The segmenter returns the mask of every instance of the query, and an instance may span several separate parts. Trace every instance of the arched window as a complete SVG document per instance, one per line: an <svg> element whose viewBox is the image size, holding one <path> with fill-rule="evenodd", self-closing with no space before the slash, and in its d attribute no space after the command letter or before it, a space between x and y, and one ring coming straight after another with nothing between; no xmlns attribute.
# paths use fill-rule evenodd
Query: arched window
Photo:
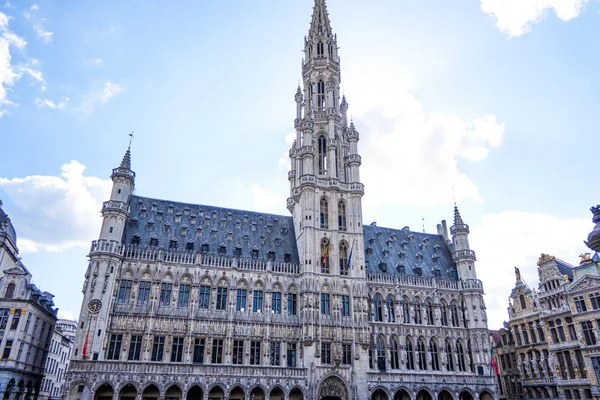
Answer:
<svg viewBox="0 0 600 400"><path fill-rule="evenodd" d="M443 300L442 299L441 306L441 322L442 326L448 326L448 308L447 303Z"/></svg>
<svg viewBox="0 0 600 400"><path fill-rule="evenodd" d="M521 309L524 310L526 309L526 304L525 297L522 293L519 297L520 299Z"/></svg>
<svg viewBox="0 0 600 400"><path fill-rule="evenodd" d="M391 369L395 370L399 369L399 348L398 344L397 339L393 337L391 340L390 352L391 362Z"/></svg>
<svg viewBox="0 0 600 400"><path fill-rule="evenodd" d="M431 360L432 370L439 371L439 366L438 349L437 344L434 339L431 339L430 342L430 348L429 348Z"/></svg>
<svg viewBox="0 0 600 400"><path fill-rule="evenodd" d="M324 46L323 42L319 41L317 44L317 56L323 56L324 54Z"/></svg>
<svg viewBox="0 0 600 400"><path fill-rule="evenodd" d="M377 366L379 371L385 371L386 369L386 349L385 342L383 338L384 337L379 336L377 340Z"/></svg>
<svg viewBox="0 0 600 400"><path fill-rule="evenodd" d="M454 299L451 303L451 318L452 326L456 327L460 326L459 325L458 306L457 305L455 300Z"/></svg>
<svg viewBox="0 0 600 400"><path fill-rule="evenodd" d="M461 342L457 340L456 348L457 352L457 356L458 370L462 372L466 371L465 359L464 350Z"/></svg>
<svg viewBox="0 0 600 400"><path fill-rule="evenodd" d="M386 318L387 322L395 322L395 318L394 301L392 295L388 295L386 299Z"/></svg>
<svg viewBox="0 0 600 400"><path fill-rule="evenodd" d="M474 363L473 356L470 339L468 339L467 342L467 349L469 357L469 364L471 372L475 372L475 368ZM532 366L532 371L534 371L533 364Z"/></svg>
<svg viewBox="0 0 600 400"><path fill-rule="evenodd" d="M310 46L308 47L307 56L307 60L310 60L312 58L312 54L313 50L312 46Z"/></svg>
<svg viewBox="0 0 600 400"><path fill-rule="evenodd" d="M318 154L318 174L322 175L327 172L327 141L326 136L322 135L317 138Z"/></svg>
<svg viewBox="0 0 600 400"><path fill-rule="evenodd" d="M324 83L321 79L317 84L317 109L319 110L323 110L325 106L325 85Z"/></svg>
<svg viewBox="0 0 600 400"><path fill-rule="evenodd" d="M410 318L409 303L407 298L405 297L402 299L401 308L402 306L403 323L410 323Z"/></svg>
<svg viewBox="0 0 600 400"><path fill-rule="evenodd" d="M320 213L319 217L320 227L322 229L328 229L328 202L326 198L321 198L320 203Z"/></svg>
<svg viewBox="0 0 600 400"><path fill-rule="evenodd" d="M434 323L433 310L432 304L430 299L428 297L425 302L425 311L428 325L433 325Z"/></svg>
<svg viewBox="0 0 600 400"><path fill-rule="evenodd" d="M377 322L381 322L383 320L382 303L382 299L380 295L376 294L373 301L373 320Z"/></svg>
<svg viewBox="0 0 600 400"><path fill-rule="evenodd" d="M348 275L349 273L348 256L348 246L346 242L342 241L339 246L339 267L340 275Z"/></svg>
<svg viewBox="0 0 600 400"><path fill-rule="evenodd" d="M425 345L423 338L419 338L417 342L417 351L418 365L420 370L427 370L426 354Z"/></svg>
<svg viewBox="0 0 600 400"><path fill-rule="evenodd" d="M331 43L328 46L328 52L329 58L333 58L333 47Z"/></svg>
<svg viewBox="0 0 600 400"><path fill-rule="evenodd" d="M417 324L422 324L422 320L421 307L420 301L417 299L416 298L413 304L414 312L414 323Z"/></svg>
<svg viewBox="0 0 600 400"><path fill-rule="evenodd" d="M448 371L454 371L454 364L452 352L452 347L451 343L449 339L446 339L446 343L445 348L447 360L446 361L446 367Z"/></svg>
<svg viewBox="0 0 600 400"><path fill-rule="evenodd" d="M410 338L410 337L406 337L406 347L407 357L406 366L408 370L415 370L414 355L412 342Z"/></svg>
<svg viewBox="0 0 600 400"><path fill-rule="evenodd" d="M10 283L7 287L5 295L5 298L11 299L14 295L15 285L14 283Z"/></svg>
<svg viewBox="0 0 600 400"><path fill-rule="evenodd" d="M328 274L330 273L329 262L329 242L326 238L321 241L321 273L324 273Z"/></svg>
<svg viewBox="0 0 600 400"><path fill-rule="evenodd" d="M345 202L341 199L338 203L338 229L341 231L346 231L347 229L346 208Z"/></svg>

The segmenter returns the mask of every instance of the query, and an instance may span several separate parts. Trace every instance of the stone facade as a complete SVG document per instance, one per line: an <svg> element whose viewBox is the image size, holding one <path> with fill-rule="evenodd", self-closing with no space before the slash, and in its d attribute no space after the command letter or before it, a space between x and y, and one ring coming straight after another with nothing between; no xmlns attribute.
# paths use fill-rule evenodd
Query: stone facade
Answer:
<svg viewBox="0 0 600 400"><path fill-rule="evenodd" d="M44 374L44 367L56 319L57 311L54 307L52 294L40 291L31 281L31 274L21 261L18 253L16 232L9 219L2 209L0 201L0 267L2 272L0 279L0 389L5 399L37 399L40 393L40 388Z"/></svg>
<svg viewBox="0 0 600 400"><path fill-rule="evenodd" d="M60 318L57 322L53 333L45 366L45 375L42 381L39 399L61 399L63 395L66 373L71 355L75 334L77 330L77 322Z"/></svg>
<svg viewBox="0 0 600 400"><path fill-rule="evenodd" d="M305 50L302 72L303 87L296 90L296 139L291 147L290 194L287 204L291 217L160 200L133 195L135 177L129 148L120 166L112 171L113 189L102 210L103 223L98 241L93 242L83 288L84 299L68 377L69 399L269 399L273 400L454 399L495 399L495 383L490 368L490 352L482 282L476 278L475 253L469 248L469 229L456 208L450 234L443 220L436 235L362 224L362 197L365 189L360 180L359 134L347 114L349 106L339 87L341 79L337 40L332 31L324 0L316 0Z"/></svg>
<svg viewBox="0 0 600 400"><path fill-rule="evenodd" d="M600 207L593 207L595 227L585 243L595 252L593 256L589 253L581 254L581 265L573 266L548 254L542 254L538 262L539 286L537 290L530 289L521 278L519 269L515 269L517 279L509 303L510 331L503 334L514 340L511 345L516 353L516 364L513 358L510 365L507 358L500 366L500 381L513 381L517 367L522 390L505 390L505 399L600 399L600 258L599 254Z"/></svg>

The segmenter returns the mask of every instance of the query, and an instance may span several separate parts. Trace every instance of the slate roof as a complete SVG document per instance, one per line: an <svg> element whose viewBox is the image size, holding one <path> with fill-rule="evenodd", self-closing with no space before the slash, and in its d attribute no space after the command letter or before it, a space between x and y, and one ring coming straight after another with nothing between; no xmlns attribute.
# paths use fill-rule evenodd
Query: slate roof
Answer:
<svg viewBox="0 0 600 400"><path fill-rule="evenodd" d="M224 250L226 256L233 256L236 248L241 252L240 257L268 260L269 252L273 252L274 260L299 264L299 259L292 217L211 206L181 203L138 196L132 196L130 203L130 216L125 227L124 244L138 243L142 247L149 246L152 238L157 242L156 247L167 249L171 246L176 246L177 250L185 250L190 246L190 251L203 251L202 246L208 246L207 253L218 254ZM407 229L398 230L368 225L364 227L366 271L372 273L418 275L425 277L436 276L443 279L457 279L456 270L447 244L441 235L413 232Z"/></svg>
<svg viewBox="0 0 600 400"><path fill-rule="evenodd" d="M398 229L384 228L373 225L364 225L365 257L365 267L367 272L383 274L418 275L425 277L436 277L457 280L456 266L452 260L451 252L445 240L441 235L410 231L408 228Z"/></svg>
<svg viewBox="0 0 600 400"><path fill-rule="evenodd" d="M557 267L559 271L562 275L567 275L570 281L572 281L574 277L573 276L573 266L570 264L566 262L559 259L555 258L555 262Z"/></svg>

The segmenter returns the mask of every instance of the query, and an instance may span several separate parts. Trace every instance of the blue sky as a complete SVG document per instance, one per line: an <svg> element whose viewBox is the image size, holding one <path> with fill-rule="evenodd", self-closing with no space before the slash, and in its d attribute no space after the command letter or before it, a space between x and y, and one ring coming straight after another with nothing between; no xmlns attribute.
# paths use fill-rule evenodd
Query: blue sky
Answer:
<svg viewBox="0 0 600 400"><path fill-rule="evenodd" d="M134 130L133 159L138 195L286 214L285 202L288 192L286 156L295 115L294 95L300 75L303 41L310 22L313 0L204 2L116 1L14 1L0 5L0 136L3 152L0 167L0 196L18 231L21 254L37 285L56 294L56 303L65 316L78 314L89 243L98 236L100 203L108 197L110 169L118 165ZM328 9L340 48L343 88L361 138L364 222L399 228L407 226L434 232L436 223L451 218L454 197L471 229L471 243L478 256L477 271L485 286L490 328L498 328L506 317L507 298L514 281L513 266L519 266L529 286L537 286L537 259L543 251L576 264L592 225L589 207L598 203L598 189L593 183L595 137L600 122L598 68L600 54L596 38L600 36L600 3L592 0L526 0L396 1L328 0Z"/></svg>

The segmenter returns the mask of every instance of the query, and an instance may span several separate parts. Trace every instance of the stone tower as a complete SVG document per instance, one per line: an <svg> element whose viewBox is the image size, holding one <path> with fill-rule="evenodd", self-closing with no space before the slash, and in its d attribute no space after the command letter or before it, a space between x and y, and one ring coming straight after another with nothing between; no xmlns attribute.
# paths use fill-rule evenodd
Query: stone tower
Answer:
<svg viewBox="0 0 600 400"><path fill-rule="evenodd" d="M324 0L316 0L314 7L309 32L304 41L305 56L302 68L304 92L298 87L295 97L297 111L295 120L296 138L290 150L291 168L289 175L291 194L287 204L293 218L299 257L302 268L302 287L304 302L301 317L305 347L306 365L339 365L343 358L342 337L352 338L356 344L352 352L356 358L367 359L369 309L365 267L361 201L365 188L360 182L359 169L361 162L357 147L359 135L353 123L348 124L346 98L340 96L340 59L338 55L337 37L333 34ZM349 325L347 312L350 302L354 305L353 323ZM330 371L319 370L317 380ZM331 354L332 360L318 360ZM353 382L348 375L347 382Z"/></svg>
<svg viewBox="0 0 600 400"><path fill-rule="evenodd" d="M126 222L129 216L129 204L134 188L135 173L131 169L131 159L130 148L128 148L120 165L112 171L111 177L113 184L110 199L104 203L101 211L103 219L99 239L92 242L89 257L89 262L82 291L84 295L79 319L80 323L80 331L84 331L85 335L78 335L76 339L74 359L84 359L97 360L105 344L101 341L104 336L101 328L106 326L109 316L109 305L113 296L114 276L123 259L122 246L122 240Z"/></svg>

